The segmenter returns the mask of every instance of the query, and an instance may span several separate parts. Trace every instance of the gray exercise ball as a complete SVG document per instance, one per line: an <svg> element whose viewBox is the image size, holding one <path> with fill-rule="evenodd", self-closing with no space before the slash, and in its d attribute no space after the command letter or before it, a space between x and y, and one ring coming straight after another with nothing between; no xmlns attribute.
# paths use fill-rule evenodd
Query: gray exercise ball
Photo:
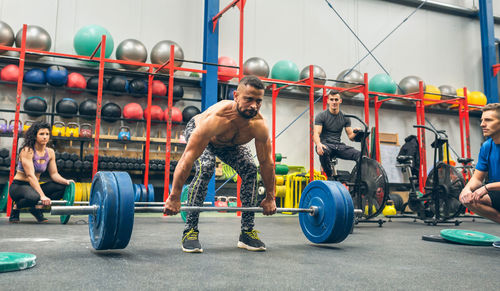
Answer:
<svg viewBox="0 0 500 291"><path fill-rule="evenodd" d="M336 79L340 81L344 81L354 83L364 83L364 75L358 71L354 69L346 69L339 73L339 74ZM352 88L359 85L342 83L337 81L336 86L342 88ZM343 98L348 97L352 97L358 94L359 93L349 91L345 91L341 93L341 94Z"/></svg>
<svg viewBox="0 0 500 291"><path fill-rule="evenodd" d="M404 95L407 94L414 93L419 91L419 82L423 81L420 77L414 76L407 76L400 81L398 85L398 94ZM424 81L423 86L424 89L426 85Z"/></svg>
<svg viewBox="0 0 500 291"><path fill-rule="evenodd" d="M12 46L14 42L14 33L11 27L6 23L2 21L0 21L0 45L5 46ZM0 50L0 54L2 54L6 52L5 50Z"/></svg>
<svg viewBox="0 0 500 291"><path fill-rule="evenodd" d="M266 78L269 76L270 70L268 63L263 59L258 57L252 57L245 61L243 65L243 74L246 75L253 75Z"/></svg>
<svg viewBox="0 0 500 291"><path fill-rule="evenodd" d="M147 59L147 50L143 43L138 40L134 39L126 39L119 44L116 50L116 59L121 60L128 61L145 62ZM136 70L142 66L129 65L125 64L120 64L121 67L132 70Z"/></svg>
<svg viewBox="0 0 500 291"><path fill-rule="evenodd" d="M49 51L51 47L51 38L49 34L46 30L39 26L33 25L28 25L27 29L26 38L26 49L32 49L45 51ZM21 47L22 37L22 28L16 33L15 41L16 47ZM33 58L37 58L40 56L28 55L28 57Z"/></svg>
<svg viewBox="0 0 500 291"><path fill-rule="evenodd" d="M322 67L321 67L317 65L313 65L313 74L314 78L319 78L326 79L326 74ZM302 80L310 77L310 75L309 66L307 66L302 69L300 73L299 80ZM326 82L326 80L321 80L315 79L313 84L324 85ZM301 86L299 87L302 91L306 92L309 92L309 87L305 87ZM315 88L317 92L317 90L321 90L321 88Z"/></svg>
<svg viewBox="0 0 500 291"><path fill-rule="evenodd" d="M439 88L441 92L442 96L441 95L441 100L446 100L453 99L453 97L448 97L451 96L456 96L456 88L452 86L448 85L440 85ZM450 105L451 104L441 103L439 107L444 108L448 108ZM450 95L448 96L443 96L445 95Z"/></svg>
<svg viewBox="0 0 500 291"><path fill-rule="evenodd" d="M169 40L164 40L159 42L152 48L150 56L151 62L154 64L162 64L169 60L170 56L170 49L171 45L174 45L174 59L184 59L184 53L182 49L178 44L173 41ZM174 65L178 67L182 66L183 62L181 61L174 61ZM165 69L161 71L166 71Z"/></svg>

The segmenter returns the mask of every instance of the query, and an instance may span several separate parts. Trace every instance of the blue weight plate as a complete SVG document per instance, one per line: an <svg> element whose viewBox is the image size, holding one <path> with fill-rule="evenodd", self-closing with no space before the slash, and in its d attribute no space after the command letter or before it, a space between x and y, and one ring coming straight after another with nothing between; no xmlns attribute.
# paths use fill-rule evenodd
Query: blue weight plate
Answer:
<svg viewBox="0 0 500 291"><path fill-rule="evenodd" d="M119 207L118 212L118 222L115 239L114 243L111 249L124 249L128 244L130 240L132 234L134 219L134 199L133 184L131 179L128 173L124 172L113 172L115 177L118 188Z"/></svg>
<svg viewBox="0 0 500 291"><path fill-rule="evenodd" d="M154 192L154 188L152 184L148 184L148 202L153 202L155 201Z"/></svg>
<svg viewBox="0 0 500 291"><path fill-rule="evenodd" d="M148 202L148 197L145 185L143 184L139 184L139 186L141 189L141 202Z"/></svg>
<svg viewBox="0 0 500 291"><path fill-rule="evenodd" d="M135 202L139 202L140 200L141 192L140 194L140 189L137 184L133 184L134 196L134 200Z"/></svg>
<svg viewBox="0 0 500 291"><path fill-rule="evenodd" d="M338 224L344 223L346 210L342 196L333 194L337 189L331 183L327 183L324 181L314 181L308 184L301 195L301 199L299 205L300 208L309 208L313 206L317 207L317 211L313 217L308 213L299 213L299 219L302 230L305 236L313 243L329 243L336 235L332 235L333 231L338 229L341 227L335 225Z"/></svg>
<svg viewBox="0 0 500 291"><path fill-rule="evenodd" d="M89 205L97 205L98 209L96 215L89 215L89 233L92 245L97 250L105 250L111 248L114 244L117 222L117 216L119 204L118 197L118 189L116 180L112 172L107 172L103 171L95 174L92 184Z"/></svg>
<svg viewBox="0 0 500 291"><path fill-rule="evenodd" d="M75 183L71 182L66 188L64 193L63 198L67 202L65 206L73 206L75 197ZM62 215L61 214L60 219L61 224L66 224L69 222L71 215Z"/></svg>
<svg viewBox="0 0 500 291"><path fill-rule="evenodd" d="M336 222L335 227L330 237L327 241L330 243L337 243L341 242L347 238L351 231L354 224L354 206L353 201L350 194L344 185L338 182L330 181L324 181L324 183L330 184L336 191L332 192L333 195L338 195L343 204L344 210L344 214L343 219ZM336 216L340 219L342 217Z"/></svg>

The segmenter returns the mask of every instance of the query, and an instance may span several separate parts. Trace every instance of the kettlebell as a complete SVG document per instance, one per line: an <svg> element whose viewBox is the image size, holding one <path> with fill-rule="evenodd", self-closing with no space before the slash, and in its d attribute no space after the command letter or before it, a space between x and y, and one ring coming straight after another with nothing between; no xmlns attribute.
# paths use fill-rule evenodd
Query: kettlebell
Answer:
<svg viewBox="0 0 500 291"><path fill-rule="evenodd" d="M25 121L22 129L23 133L25 133L31 126L34 122L35 121L30 120L26 120L28 121Z"/></svg>
<svg viewBox="0 0 500 291"><path fill-rule="evenodd" d="M68 137L75 137L75 138L79 137L79 127L78 123L74 122L68 122L68 123L65 129L65 136Z"/></svg>
<svg viewBox="0 0 500 291"><path fill-rule="evenodd" d="M64 136L65 134L65 123L60 121L56 121L53 126L52 129L52 135L55 136Z"/></svg>
<svg viewBox="0 0 500 291"><path fill-rule="evenodd" d="M15 120L10 120L7 130L8 133L12 133L14 132L14 128ZM19 120L19 126L18 131L21 132L22 132L22 122L23 121Z"/></svg>
<svg viewBox="0 0 500 291"><path fill-rule="evenodd" d="M374 204L373 206L372 204L372 210L370 214L372 214L376 213L377 209ZM364 213L367 217L369 215L368 210L368 205L367 206L366 204Z"/></svg>
<svg viewBox="0 0 500 291"><path fill-rule="evenodd" d="M395 208L394 203L392 200L388 200L386 203L386 205L383 210L382 212L384 216L393 216L397 214L397 212Z"/></svg>
<svg viewBox="0 0 500 291"><path fill-rule="evenodd" d="M121 128L120 126L120 131L118 135L118 140L122 140L127 141L131 139L131 135L130 128L126 126L122 126Z"/></svg>
<svg viewBox="0 0 500 291"><path fill-rule="evenodd" d="M92 138L92 126L88 123L84 123L80 125L80 134L79 132L80 137L88 138Z"/></svg>
<svg viewBox="0 0 500 291"><path fill-rule="evenodd" d="M228 207L237 207L237 198L235 197L228 197L227 199L228 203Z"/></svg>
<svg viewBox="0 0 500 291"><path fill-rule="evenodd" d="M7 120L2 118L0 118L0 133L7 133L8 127Z"/></svg>

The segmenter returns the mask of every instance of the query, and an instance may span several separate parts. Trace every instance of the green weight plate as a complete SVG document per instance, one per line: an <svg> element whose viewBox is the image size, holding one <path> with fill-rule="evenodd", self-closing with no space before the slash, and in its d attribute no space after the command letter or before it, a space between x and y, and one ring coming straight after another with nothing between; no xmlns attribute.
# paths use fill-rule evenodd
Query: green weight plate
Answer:
<svg viewBox="0 0 500 291"><path fill-rule="evenodd" d="M36 266L36 256L32 254L21 253L7 252L0 252L0 272L5 272L21 270L27 269Z"/></svg>
<svg viewBox="0 0 500 291"><path fill-rule="evenodd" d="M454 229L443 229L440 233L443 238L447 240L455 242L469 245L486 246L491 246L495 241L499 241L500 237L485 233L470 230Z"/></svg>
<svg viewBox="0 0 500 291"><path fill-rule="evenodd" d="M275 174L280 175L284 175L288 174L289 170L288 166L286 165L280 164L276 164L275 167Z"/></svg>
<svg viewBox="0 0 500 291"><path fill-rule="evenodd" d="M66 202L67 200L66 206L73 206L75 197L75 183L70 183L66 188L64 193L63 198ZM60 219L61 224L67 224L70 219L71 215L62 215L61 214Z"/></svg>
<svg viewBox="0 0 500 291"><path fill-rule="evenodd" d="M280 153L276 153L275 156L275 161L277 162L281 162L282 160L282 154Z"/></svg>
<svg viewBox="0 0 500 291"><path fill-rule="evenodd" d="M2 191L0 194L0 212L4 211L6 208L8 200L8 183L6 183L2 190Z"/></svg>
<svg viewBox="0 0 500 291"><path fill-rule="evenodd" d="M185 204L187 202L188 198L189 187L188 185L184 185L181 194L181 204ZM187 213L183 211L181 211L180 213L183 221L186 222Z"/></svg>

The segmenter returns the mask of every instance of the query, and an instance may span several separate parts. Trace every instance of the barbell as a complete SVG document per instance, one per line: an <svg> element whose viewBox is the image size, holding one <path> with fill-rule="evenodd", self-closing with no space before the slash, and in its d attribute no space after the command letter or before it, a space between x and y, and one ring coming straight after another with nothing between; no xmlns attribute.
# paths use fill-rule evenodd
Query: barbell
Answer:
<svg viewBox="0 0 500 291"><path fill-rule="evenodd" d="M89 214L89 231L91 244L95 250L122 249L128 245L132 234L135 212L162 213L164 207L136 207L134 203L134 192L132 180L127 172L109 172L103 171L96 173L92 182L89 206L57 206L51 207L51 214L66 216L73 214ZM287 212L298 213L301 228L307 239L314 243L339 243L346 239L353 227L355 212L352 199L348 191L341 183L334 181L312 181L303 190L298 208L277 208L278 213ZM261 207L234 207L230 208L185 206L181 207L181 211L225 211L234 212L238 211L263 212Z"/></svg>

